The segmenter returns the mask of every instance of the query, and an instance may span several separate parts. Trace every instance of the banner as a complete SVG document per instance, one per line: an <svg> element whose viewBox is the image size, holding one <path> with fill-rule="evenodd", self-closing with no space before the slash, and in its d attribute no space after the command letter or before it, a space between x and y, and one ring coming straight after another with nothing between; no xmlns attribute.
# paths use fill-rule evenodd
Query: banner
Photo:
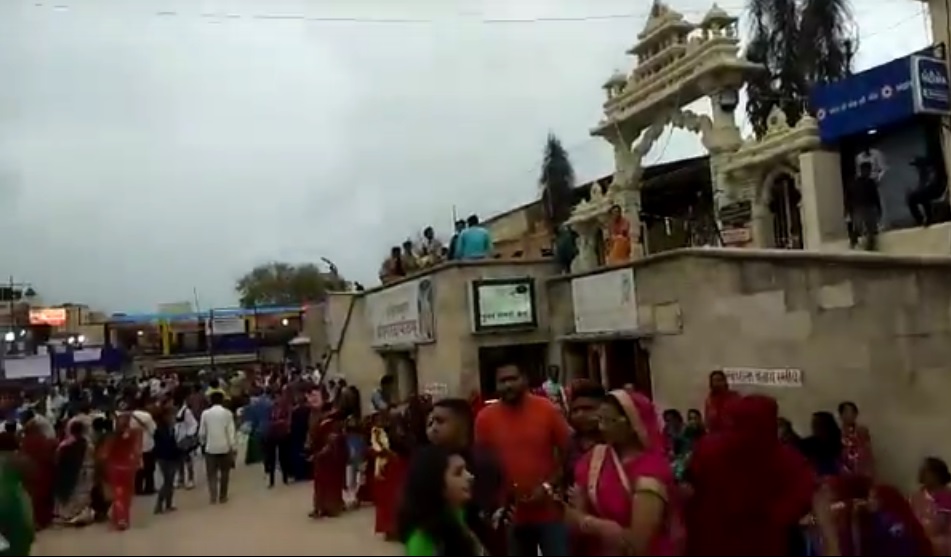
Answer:
<svg viewBox="0 0 951 557"><path fill-rule="evenodd" d="M416 280L398 284L370 294L365 297L365 309L367 320L372 328L372 337L371 344L375 347L412 345L431 342L435 340L434 284L431 278L425 277Z"/></svg>
<svg viewBox="0 0 951 557"><path fill-rule="evenodd" d="M576 333L607 333L629 331L635 331L638 327L638 311L635 293L634 274L633 269L625 268L573 279L571 283L571 289Z"/></svg>
<svg viewBox="0 0 951 557"><path fill-rule="evenodd" d="M37 325L60 326L65 325L67 320L67 310L64 308L37 308L29 310L29 321L30 325Z"/></svg>
<svg viewBox="0 0 951 557"><path fill-rule="evenodd" d="M218 317L216 316L206 320L206 334L210 336L217 336L239 334L247 334L245 318L238 316L226 316Z"/></svg>
<svg viewBox="0 0 951 557"><path fill-rule="evenodd" d="M846 137L904 121L918 114L934 114L945 115L951 113L947 61L918 53L894 60L858 73L838 81L817 85L810 94L810 105L816 116L822 141L831 143Z"/></svg>

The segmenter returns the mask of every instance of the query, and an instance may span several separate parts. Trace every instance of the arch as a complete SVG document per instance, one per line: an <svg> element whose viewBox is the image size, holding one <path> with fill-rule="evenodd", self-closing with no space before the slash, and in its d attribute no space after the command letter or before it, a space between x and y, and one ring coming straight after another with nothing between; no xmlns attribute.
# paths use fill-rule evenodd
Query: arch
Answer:
<svg viewBox="0 0 951 557"><path fill-rule="evenodd" d="M768 172L760 184L757 203L766 210L762 213L768 220L768 225L761 231L766 233L768 247L780 249L802 249L804 245L802 210L802 198L798 172L787 165L781 165Z"/></svg>
<svg viewBox="0 0 951 557"><path fill-rule="evenodd" d="M799 170L788 164L778 164L766 173L760 181L756 190L757 201L767 206L771 203L773 191L772 187L775 182L784 175L790 177L796 189L801 193L800 176Z"/></svg>

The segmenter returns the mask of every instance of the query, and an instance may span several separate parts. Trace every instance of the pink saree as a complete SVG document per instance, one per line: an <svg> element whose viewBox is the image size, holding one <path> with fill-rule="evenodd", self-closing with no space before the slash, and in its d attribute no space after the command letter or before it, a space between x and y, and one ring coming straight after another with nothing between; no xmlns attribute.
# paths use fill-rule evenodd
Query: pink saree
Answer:
<svg viewBox="0 0 951 557"><path fill-rule="evenodd" d="M657 556L682 555L683 533L677 489L671 465L663 448L663 438L652 402L642 395L621 390L610 392L621 404L633 428L644 444L645 451L633 457L622 460L609 445L598 445L578 461L574 472L576 489L585 496L589 512L596 517L614 522L627 529L631 523L634 492L653 492L666 501L667 513L663 524L649 542L646 555ZM620 539L599 538L591 555L623 555L625 551Z"/></svg>
<svg viewBox="0 0 951 557"><path fill-rule="evenodd" d="M911 496L910 501L914 512L932 543L935 556L951 556L951 489L945 488L933 492L929 492L922 488L917 491Z"/></svg>

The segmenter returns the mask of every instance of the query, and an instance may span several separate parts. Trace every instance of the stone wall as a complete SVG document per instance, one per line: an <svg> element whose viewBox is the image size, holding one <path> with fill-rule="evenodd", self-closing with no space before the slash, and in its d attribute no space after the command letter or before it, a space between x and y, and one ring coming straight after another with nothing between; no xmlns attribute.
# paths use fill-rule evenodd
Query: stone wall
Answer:
<svg viewBox="0 0 951 557"><path fill-rule="evenodd" d="M807 433L811 412L834 409L843 399L857 402L872 433L882 476L901 485L911 485L920 458L933 454L951 459L951 439L945 434L951 421L951 405L944 404L951 391L951 258L909 258L874 254L715 249L672 251L633 263L638 303L638 319L650 357L654 397L661 407L702 408L709 371L726 367L799 368L804 374L803 387L747 387L739 390L773 395L802 435ZM569 277L555 276L550 262L496 260L440 266L429 271L435 283L436 341L413 349L421 389L434 382L445 385L450 395L465 396L478 386L478 351L481 346L549 342L547 363L562 363L559 336L572 333L575 324ZM472 334L468 288L476 278L536 276L539 326L535 331L506 334ZM352 300L353 311L335 367L363 391L365 403L387 369L383 356L371 346L371 326L366 317L365 299L372 291L327 302L331 345Z"/></svg>
<svg viewBox="0 0 951 557"><path fill-rule="evenodd" d="M931 454L951 458L951 440L946 433L951 422L951 406L946 404L951 383L951 258L901 258L870 254L822 254L807 252L745 250L681 250L643 260L634 265L641 328L654 334L645 344L650 353L655 399L663 406L701 409L709 371L725 367L798 368L804 371L803 387L744 388L777 397L783 415L792 420L801 434L807 434L811 412L834 409L841 400L855 400L872 432L880 468L885 477L902 485L911 484L920 459ZM561 278L552 281L550 299L570 304L570 282ZM561 317L555 327L563 330L572 326L563 319L573 312L560 306L553 313Z"/></svg>

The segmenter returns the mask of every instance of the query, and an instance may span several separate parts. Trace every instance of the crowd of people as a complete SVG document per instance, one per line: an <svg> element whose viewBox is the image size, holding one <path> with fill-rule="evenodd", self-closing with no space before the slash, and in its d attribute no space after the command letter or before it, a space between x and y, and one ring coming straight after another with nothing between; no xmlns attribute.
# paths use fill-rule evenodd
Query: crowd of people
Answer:
<svg viewBox="0 0 951 557"><path fill-rule="evenodd" d="M454 225L454 234L446 245L437 237L433 227L426 227L423 231L421 240L417 242L408 239L400 246L393 246L388 257L382 263L379 273L381 283L386 284L446 261L483 259L492 256L492 242L490 233L480 222L477 215L471 215L465 220L457 220Z"/></svg>
<svg viewBox="0 0 951 557"><path fill-rule="evenodd" d="M385 539L401 542L409 555L951 555L951 475L945 462L936 456L923 459L917 490L908 497L877 478L870 431L861 423L857 405L844 401L834 413L816 412L809 436L799 437L770 397L735 393L721 372L710 374L710 391L701 409L657 411L652 401L629 386L609 392L596 383L581 379L563 388L554 377L533 391L521 368L503 361L496 369L498 400L416 397L398 401L396 380L387 375L369 396L370 415L364 415L360 392L341 379L321 382L305 374L274 374L247 382L248 397L223 389L217 379L190 383L173 380L114 389L85 388L24 403L0 437L0 501L14 500L18 480L32 503L31 516L18 518L13 506L3 504L0 528L9 555L28 555L33 530L55 523L77 527L102 519L119 531L129 527L132 496L152 496L156 514L174 511L174 489L194 487L193 457L203 455L211 504L227 503L229 477L237 452L237 428L248 430L247 464L263 463L267 483L312 482L311 518L324 521L363 505L374 505L376 532Z"/></svg>
<svg viewBox="0 0 951 557"><path fill-rule="evenodd" d="M408 555L764 555L951 555L951 479L946 462L934 456L923 459L916 489L909 497L877 478L870 436L853 402L842 402L837 416L823 410L813 415L811 435L801 438L780 415L776 400L762 395L743 396L731 389L721 371L710 374L710 393L702 410L668 410L659 417L651 400L629 387L607 392L598 384L582 381L564 389L550 383L536 393L528 392L526 378L515 365L502 365L496 370L500 401L487 405L454 399L438 400L429 413L426 442L416 450L405 473L397 531Z"/></svg>
<svg viewBox="0 0 951 557"><path fill-rule="evenodd" d="M171 373L159 378L94 380L34 390L0 397L0 555L27 555L36 532L51 526L81 528L97 522L108 522L117 532L130 528L133 497L152 497L154 514L175 512L175 490L195 488L195 463L200 459L204 464L210 504L223 504L228 502L230 476L239 450L238 431L242 424L237 417L248 404L248 386L255 383L240 372L231 374L229 380L203 374L190 379ZM313 373L295 374L295 381L314 383ZM284 375L277 373L256 378L257 382Z"/></svg>

